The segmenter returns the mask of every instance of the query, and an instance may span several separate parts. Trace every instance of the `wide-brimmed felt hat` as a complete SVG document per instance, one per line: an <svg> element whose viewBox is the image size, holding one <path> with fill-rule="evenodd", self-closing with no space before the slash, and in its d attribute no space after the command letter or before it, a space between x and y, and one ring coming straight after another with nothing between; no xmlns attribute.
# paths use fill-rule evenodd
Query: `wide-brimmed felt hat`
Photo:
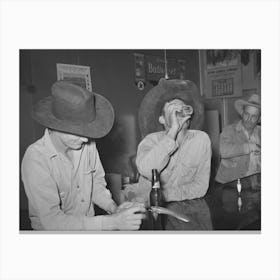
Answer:
<svg viewBox="0 0 280 280"><path fill-rule="evenodd" d="M193 108L193 113L190 128L193 129L202 129L204 121L204 105L201 97L197 87L192 81L186 80L171 80L161 79L157 86L153 87L145 96L142 101L139 110L139 126L142 138L151 133L163 130L163 126L159 123L159 116L161 115L162 109L165 103L170 100L176 98L183 100L187 105L191 105Z"/></svg>
<svg viewBox="0 0 280 280"><path fill-rule="evenodd" d="M243 111L245 106L252 106L260 109L261 108L261 104L260 95L258 94L252 94L246 99L239 99L235 101L235 108L237 112L241 115L242 115Z"/></svg>
<svg viewBox="0 0 280 280"><path fill-rule="evenodd" d="M102 96L96 93L90 92L86 89L66 81L56 81L51 88L51 95L41 100L34 106L32 115L35 120L45 127L72 134L92 138L100 138L109 133L113 125L114 119L114 111L112 106L108 100Z"/></svg>

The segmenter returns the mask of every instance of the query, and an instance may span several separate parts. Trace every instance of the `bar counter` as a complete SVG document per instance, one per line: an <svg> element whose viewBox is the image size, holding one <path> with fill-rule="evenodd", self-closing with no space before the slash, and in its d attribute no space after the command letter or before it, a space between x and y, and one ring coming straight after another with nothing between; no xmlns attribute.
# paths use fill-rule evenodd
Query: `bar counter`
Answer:
<svg viewBox="0 0 280 280"><path fill-rule="evenodd" d="M141 230L150 230L185 231L191 230L195 231L244 230L261 230L261 173L240 179L241 187L240 194L237 189L237 180L224 184L215 182L211 184L205 197L197 199L175 202L171 202L165 205L166 208L188 218L189 222L187 223L169 215L156 215L149 212L146 219L142 222Z"/></svg>

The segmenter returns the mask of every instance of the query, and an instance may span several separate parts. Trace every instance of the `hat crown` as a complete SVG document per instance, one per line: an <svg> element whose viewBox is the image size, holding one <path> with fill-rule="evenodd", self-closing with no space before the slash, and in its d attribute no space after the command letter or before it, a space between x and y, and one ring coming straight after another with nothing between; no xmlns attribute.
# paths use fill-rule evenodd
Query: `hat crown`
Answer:
<svg viewBox="0 0 280 280"><path fill-rule="evenodd" d="M74 122L77 123L87 123L91 122L95 119L96 115L95 106L95 101L94 94L83 88L71 83L63 81L59 81L54 83L52 87L52 94L53 98L52 107L52 112L55 117L61 120Z"/></svg>
<svg viewBox="0 0 280 280"><path fill-rule="evenodd" d="M237 112L241 115L243 114L243 109L244 111L245 106L251 106L259 108L261 108L261 99L259 94L253 94L249 97L245 99L239 99L235 101L234 105Z"/></svg>
<svg viewBox="0 0 280 280"><path fill-rule="evenodd" d="M248 102L249 102L253 104L260 105L261 101L260 103L260 96L257 94L253 94L249 97Z"/></svg>

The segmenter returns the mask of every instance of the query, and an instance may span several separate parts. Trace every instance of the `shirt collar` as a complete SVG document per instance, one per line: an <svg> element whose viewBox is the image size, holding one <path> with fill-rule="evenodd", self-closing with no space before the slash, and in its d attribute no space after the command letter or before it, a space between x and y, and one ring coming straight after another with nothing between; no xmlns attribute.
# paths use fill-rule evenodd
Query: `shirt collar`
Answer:
<svg viewBox="0 0 280 280"><path fill-rule="evenodd" d="M44 135L43 139L44 137L44 142L47 149L48 156L51 158L57 156L58 154L58 153L55 148L52 142L50 136L48 127L47 129L46 127Z"/></svg>

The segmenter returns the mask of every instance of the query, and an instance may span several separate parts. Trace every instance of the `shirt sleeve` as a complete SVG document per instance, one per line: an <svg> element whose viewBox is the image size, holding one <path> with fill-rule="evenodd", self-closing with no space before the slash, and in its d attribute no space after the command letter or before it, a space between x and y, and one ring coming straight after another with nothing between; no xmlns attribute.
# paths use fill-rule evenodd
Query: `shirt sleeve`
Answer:
<svg viewBox="0 0 280 280"><path fill-rule="evenodd" d="M209 186L211 159L212 152L211 147L211 142L208 135L204 133L203 141L203 145L198 149L202 149L198 152L202 155L199 163L195 170L195 174L191 180L187 177L182 177L182 183L176 187L172 186L166 188L165 193L167 201L177 200L181 198L180 200L191 199L202 197L206 194ZM177 174L178 177L183 175L181 174Z"/></svg>
<svg viewBox="0 0 280 280"><path fill-rule="evenodd" d="M137 167L140 174L150 180L152 175L152 169L156 169L160 172L167 166L171 155L177 150L178 146L175 140L166 135L159 141L156 140L157 135L149 135L139 144L137 153L136 162Z"/></svg>
<svg viewBox="0 0 280 280"><path fill-rule="evenodd" d="M93 188L92 201L97 205L106 211L110 213L114 213L117 207L117 206L113 199L112 198L111 192L106 188L105 174L99 155L98 151L95 145L93 147L93 156L95 163L95 169L96 171L93 180Z"/></svg>
<svg viewBox="0 0 280 280"><path fill-rule="evenodd" d="M102 230L103 216L90 217L67 215L60 209L60 200L56 184L49 172L47 164L37 155L29 155L24 156L22 164L22 178L29 203L35 210L45 231L46 230Z"/></svg>
<svg viewBox="0 0 280 280"><path fill-rule="evenodd" d="M250 149L249 144L248 142L238 142L236 141L236 137L234 136L234 132L232 127L226 127L221 134L220 139L220 152L221 158L225 159L227 158L231 158L248 154L250 153Z"/></svg>

